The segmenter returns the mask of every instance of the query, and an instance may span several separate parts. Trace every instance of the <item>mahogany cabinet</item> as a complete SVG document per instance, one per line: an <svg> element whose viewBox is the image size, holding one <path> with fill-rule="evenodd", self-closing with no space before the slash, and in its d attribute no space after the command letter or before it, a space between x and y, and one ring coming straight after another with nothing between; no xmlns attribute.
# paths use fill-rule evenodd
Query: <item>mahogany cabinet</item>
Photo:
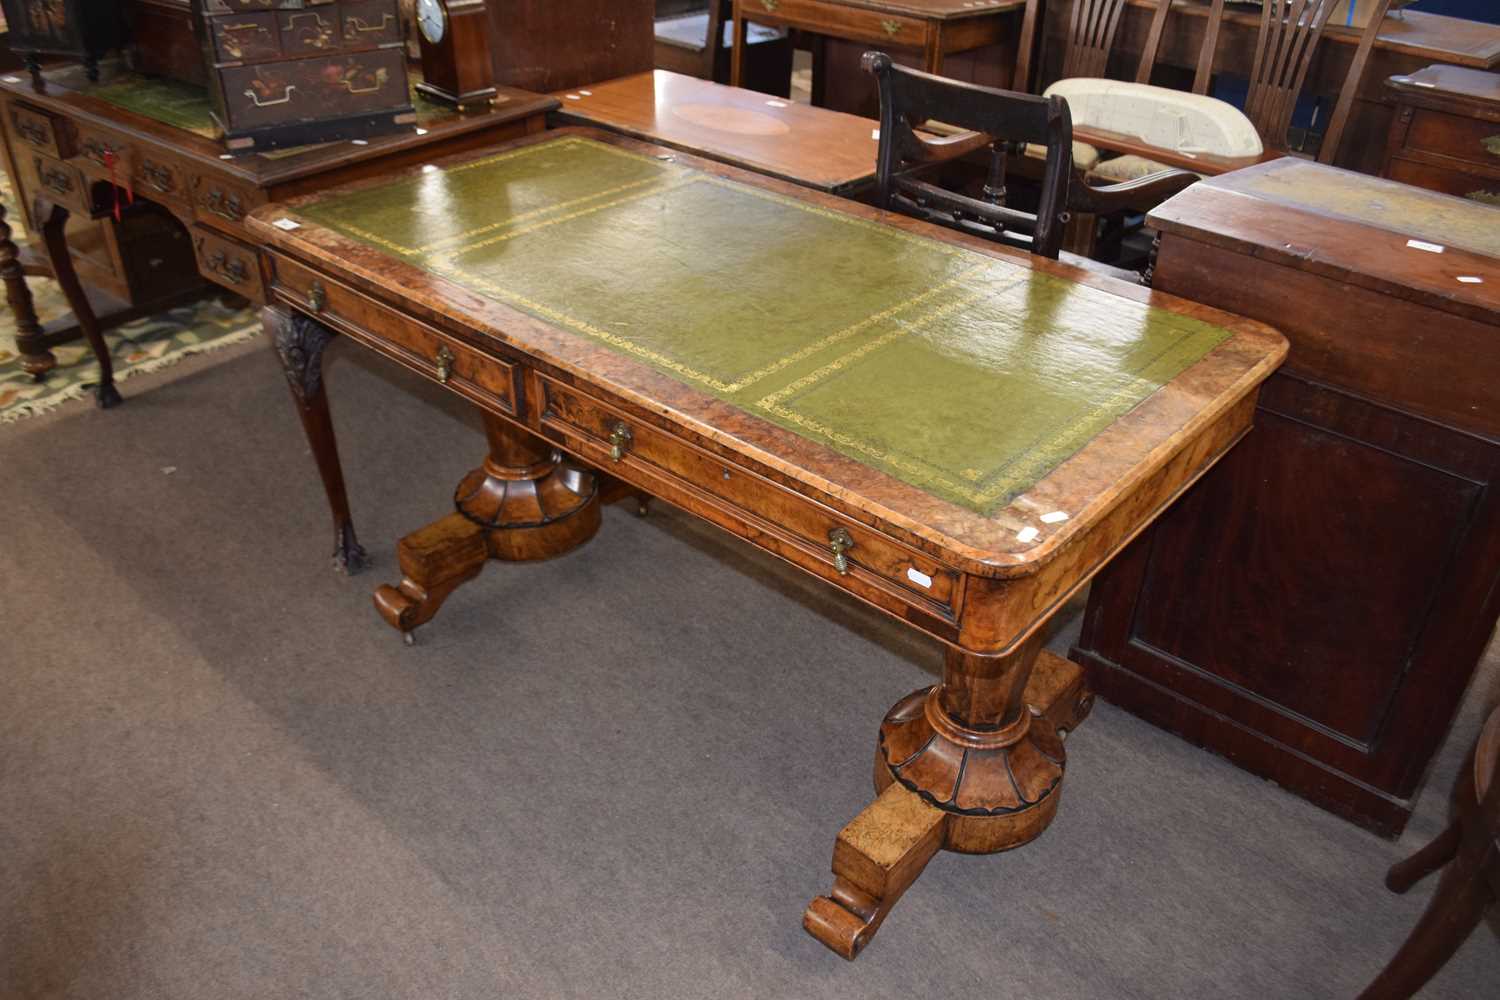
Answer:
<svg viewBox="0 0 1500 1000"><path fill-rule="evenodd" d="M492 27L491 52L498 84L541 93L575 88L653 69L655 48L655 0L491 0L488 9Z"/></svg>
<svg viewBox="0 0 1500 1000"><path fill-rule="evenodd" d="M1288 361L1263 387L1252 433L1095 580L1074 658L1087 667L1099 695L1372 830L1393 836L1404 828L1425 770L1449 727L1500 610L1500 209L1298 160L1284 159L1202 182L1160 207L1150 219L1162 234L1153 277L1156 288L1270 323L1292 342Z"/></svg>

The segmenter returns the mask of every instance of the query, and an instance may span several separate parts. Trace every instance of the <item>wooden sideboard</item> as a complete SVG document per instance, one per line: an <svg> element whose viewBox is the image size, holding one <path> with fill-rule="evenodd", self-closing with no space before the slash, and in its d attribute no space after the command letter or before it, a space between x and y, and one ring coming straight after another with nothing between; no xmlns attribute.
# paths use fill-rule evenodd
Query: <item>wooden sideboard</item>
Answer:
<svg viewBox="0 0 1500 1000"><path fill-rule="evenodd" d="M1409 76L1394 76L1386 83L1395 96L1397 112L1387 148L1383 176L1492 205L1500 205L1500 74L1446 65L1433 65Z"/></svg>
<svg viewBox="0 0 1500 1000"><path fill-rule="evenodd" d="M1292 342L1288 361L1263 389L1252 434L1096 579L1074 657L1087 666L1101 696L1375 831L1394 836L1404 827L1429 760L1441 743L1500 613L1500 269L1500 209L1288 157L1202 182L1161 206L1149 219L1161 232L1154 287L1273 324Z"/></svg>

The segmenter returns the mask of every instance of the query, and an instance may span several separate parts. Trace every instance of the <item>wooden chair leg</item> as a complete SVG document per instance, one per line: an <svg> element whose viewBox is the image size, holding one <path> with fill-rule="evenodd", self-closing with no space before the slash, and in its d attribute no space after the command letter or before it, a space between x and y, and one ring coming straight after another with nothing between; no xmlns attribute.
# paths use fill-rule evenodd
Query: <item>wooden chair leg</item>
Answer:
<svg viewBox="0 0 1500 1000"><path fill-rule="evenodd" d="M1480 873L1460 861L1445 868L1435 893L1426 910L1393 959L1360 996L1358 1000L1403 1000L1415 994L1448 960L1478 924L1492 897Z"/></svg>
<svg viewBox="0 0 1500 1000"><path fill-rule="evenodd" d="M1433 840L1410 857L1392 866L1385 879L1386 888L1395 893L1403 894L1419 881L1456 857L1459 850L1461 839L1461 826L1455 821Z"/></svg>

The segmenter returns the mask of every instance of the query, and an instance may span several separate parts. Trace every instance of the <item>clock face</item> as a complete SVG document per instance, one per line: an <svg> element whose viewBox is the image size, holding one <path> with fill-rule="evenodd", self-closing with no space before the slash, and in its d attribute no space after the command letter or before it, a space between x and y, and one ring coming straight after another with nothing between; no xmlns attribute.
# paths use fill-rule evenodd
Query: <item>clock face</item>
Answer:
<svg viewBox="0 0 1500 1000"><path fill-rule="evenodd" d="M435 45L442 41L446 33L448 16L445 4L440 0L417 0L416 7L417 23L424 38L430 43Z"/></svg>

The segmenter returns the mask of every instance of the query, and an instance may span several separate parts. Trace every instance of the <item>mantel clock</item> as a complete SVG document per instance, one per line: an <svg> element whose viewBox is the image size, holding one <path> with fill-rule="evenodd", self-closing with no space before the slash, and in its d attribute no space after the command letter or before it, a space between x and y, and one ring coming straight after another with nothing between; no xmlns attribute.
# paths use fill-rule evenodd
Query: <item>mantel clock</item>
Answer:
<svg viewBox="0 0 1500 1000"><path fill-rule="evenodd" d="M416 0L415 10L421 55L423 79L416 89L426 97L459 106L489 102L496 94L489 35L490 23L486 0Z"/></svg>

